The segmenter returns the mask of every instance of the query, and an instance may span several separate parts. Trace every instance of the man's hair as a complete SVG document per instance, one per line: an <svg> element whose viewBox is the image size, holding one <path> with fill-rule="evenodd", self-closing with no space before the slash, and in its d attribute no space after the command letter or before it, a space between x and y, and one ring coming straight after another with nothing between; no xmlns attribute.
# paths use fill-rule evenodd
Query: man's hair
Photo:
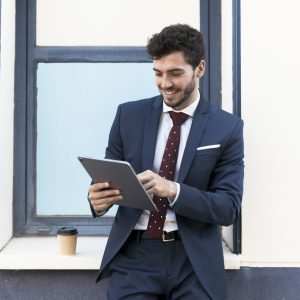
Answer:
<svg viewBox="0 0 300 300"><path fill-rule="evenodd" d="M201 60L205 59L205 49L204 40L203 36L201 32L185 24L175 24L164 28L161 32L155 34L148 40L147 49L148 52L153 59L159 59L174 52L178 51L182 52L184 56L187 63L191 65L194 69L198 66Z"/></svg>

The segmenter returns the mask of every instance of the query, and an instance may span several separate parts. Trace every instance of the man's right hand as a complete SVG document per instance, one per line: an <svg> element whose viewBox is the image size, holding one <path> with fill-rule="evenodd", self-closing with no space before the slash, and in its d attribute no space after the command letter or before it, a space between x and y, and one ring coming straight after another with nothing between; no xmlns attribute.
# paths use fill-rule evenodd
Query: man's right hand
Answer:
<svg viewBox="0 0 300 300"><path fill-rule="evenodd" d="M118 189L111 188L108 182L104 182L100 183L97 183L90 186L88 192L88 197L94 210L97 212L105 211L106 210L112 205L117 203L118 202L123 199L123 197L121 193Z"/></svg>

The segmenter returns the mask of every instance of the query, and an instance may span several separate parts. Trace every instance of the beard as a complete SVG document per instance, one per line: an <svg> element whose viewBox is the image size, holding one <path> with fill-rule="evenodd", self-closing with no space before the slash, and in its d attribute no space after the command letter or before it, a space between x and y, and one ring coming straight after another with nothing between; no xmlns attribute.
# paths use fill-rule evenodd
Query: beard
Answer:
<svg viewBox="0 0 300 300"><path fill-rule="evenodd" d="M188 106L191 102L191 96L194 91L196 87L196 83L194 79L192 77L192 79L180 94L178 100L174 101L163 98L166 105L176 110L176 108L183 108ZM185 104L186 102L186 106Z"/></svg>

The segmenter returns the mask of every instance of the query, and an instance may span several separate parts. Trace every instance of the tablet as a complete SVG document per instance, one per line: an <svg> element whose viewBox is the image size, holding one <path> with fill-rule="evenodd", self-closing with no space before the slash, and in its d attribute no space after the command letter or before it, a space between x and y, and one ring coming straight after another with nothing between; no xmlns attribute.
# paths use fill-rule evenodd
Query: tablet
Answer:
<svg viewBox="0 0 300 300"><path fill-rule="evenodd" d="M140 181L138 179L135 172L129 163L124 161L105 159L96 159L85 157L77 157L87 172L95 183L100 182L110 182L111 187L115 188L120 190L123 196L122 200L118 202L118 205L131 207L146 210L153 211L157 211L156 205L154 203L151 196L147 193Z"/></svg>

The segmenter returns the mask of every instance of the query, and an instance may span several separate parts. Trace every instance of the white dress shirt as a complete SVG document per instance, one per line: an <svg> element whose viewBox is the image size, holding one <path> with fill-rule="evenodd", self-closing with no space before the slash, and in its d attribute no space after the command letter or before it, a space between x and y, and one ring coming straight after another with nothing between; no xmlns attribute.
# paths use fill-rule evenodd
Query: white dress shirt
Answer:
<svg viewBox="0 0 300 300"><path fill-rule="evenodd" d="M173 125L173 122L168 113L168 112L174 110L163 102L163 111L160 119L160 123L158 131L154 161L153 171L156 173L159 173L160 167L166 144L169 133ZM190 116L188 118L181 126L180 143L179 148L174 181L178 180L177 179L180 166L192 123L192 119L196 109L200 100L200 94L198 93L197 99L184 109L180 111ZM168 232L173 231L178 229L175 213L169 209L167 210L166 219L164 225L164 231ZM144 210L139 219L134 229L137 230L146 230L148 225L150 211ZM177 199L180 192L180 186L181 185L177 184L177 194L174 201L170 206L175 203Z"/></svg>

